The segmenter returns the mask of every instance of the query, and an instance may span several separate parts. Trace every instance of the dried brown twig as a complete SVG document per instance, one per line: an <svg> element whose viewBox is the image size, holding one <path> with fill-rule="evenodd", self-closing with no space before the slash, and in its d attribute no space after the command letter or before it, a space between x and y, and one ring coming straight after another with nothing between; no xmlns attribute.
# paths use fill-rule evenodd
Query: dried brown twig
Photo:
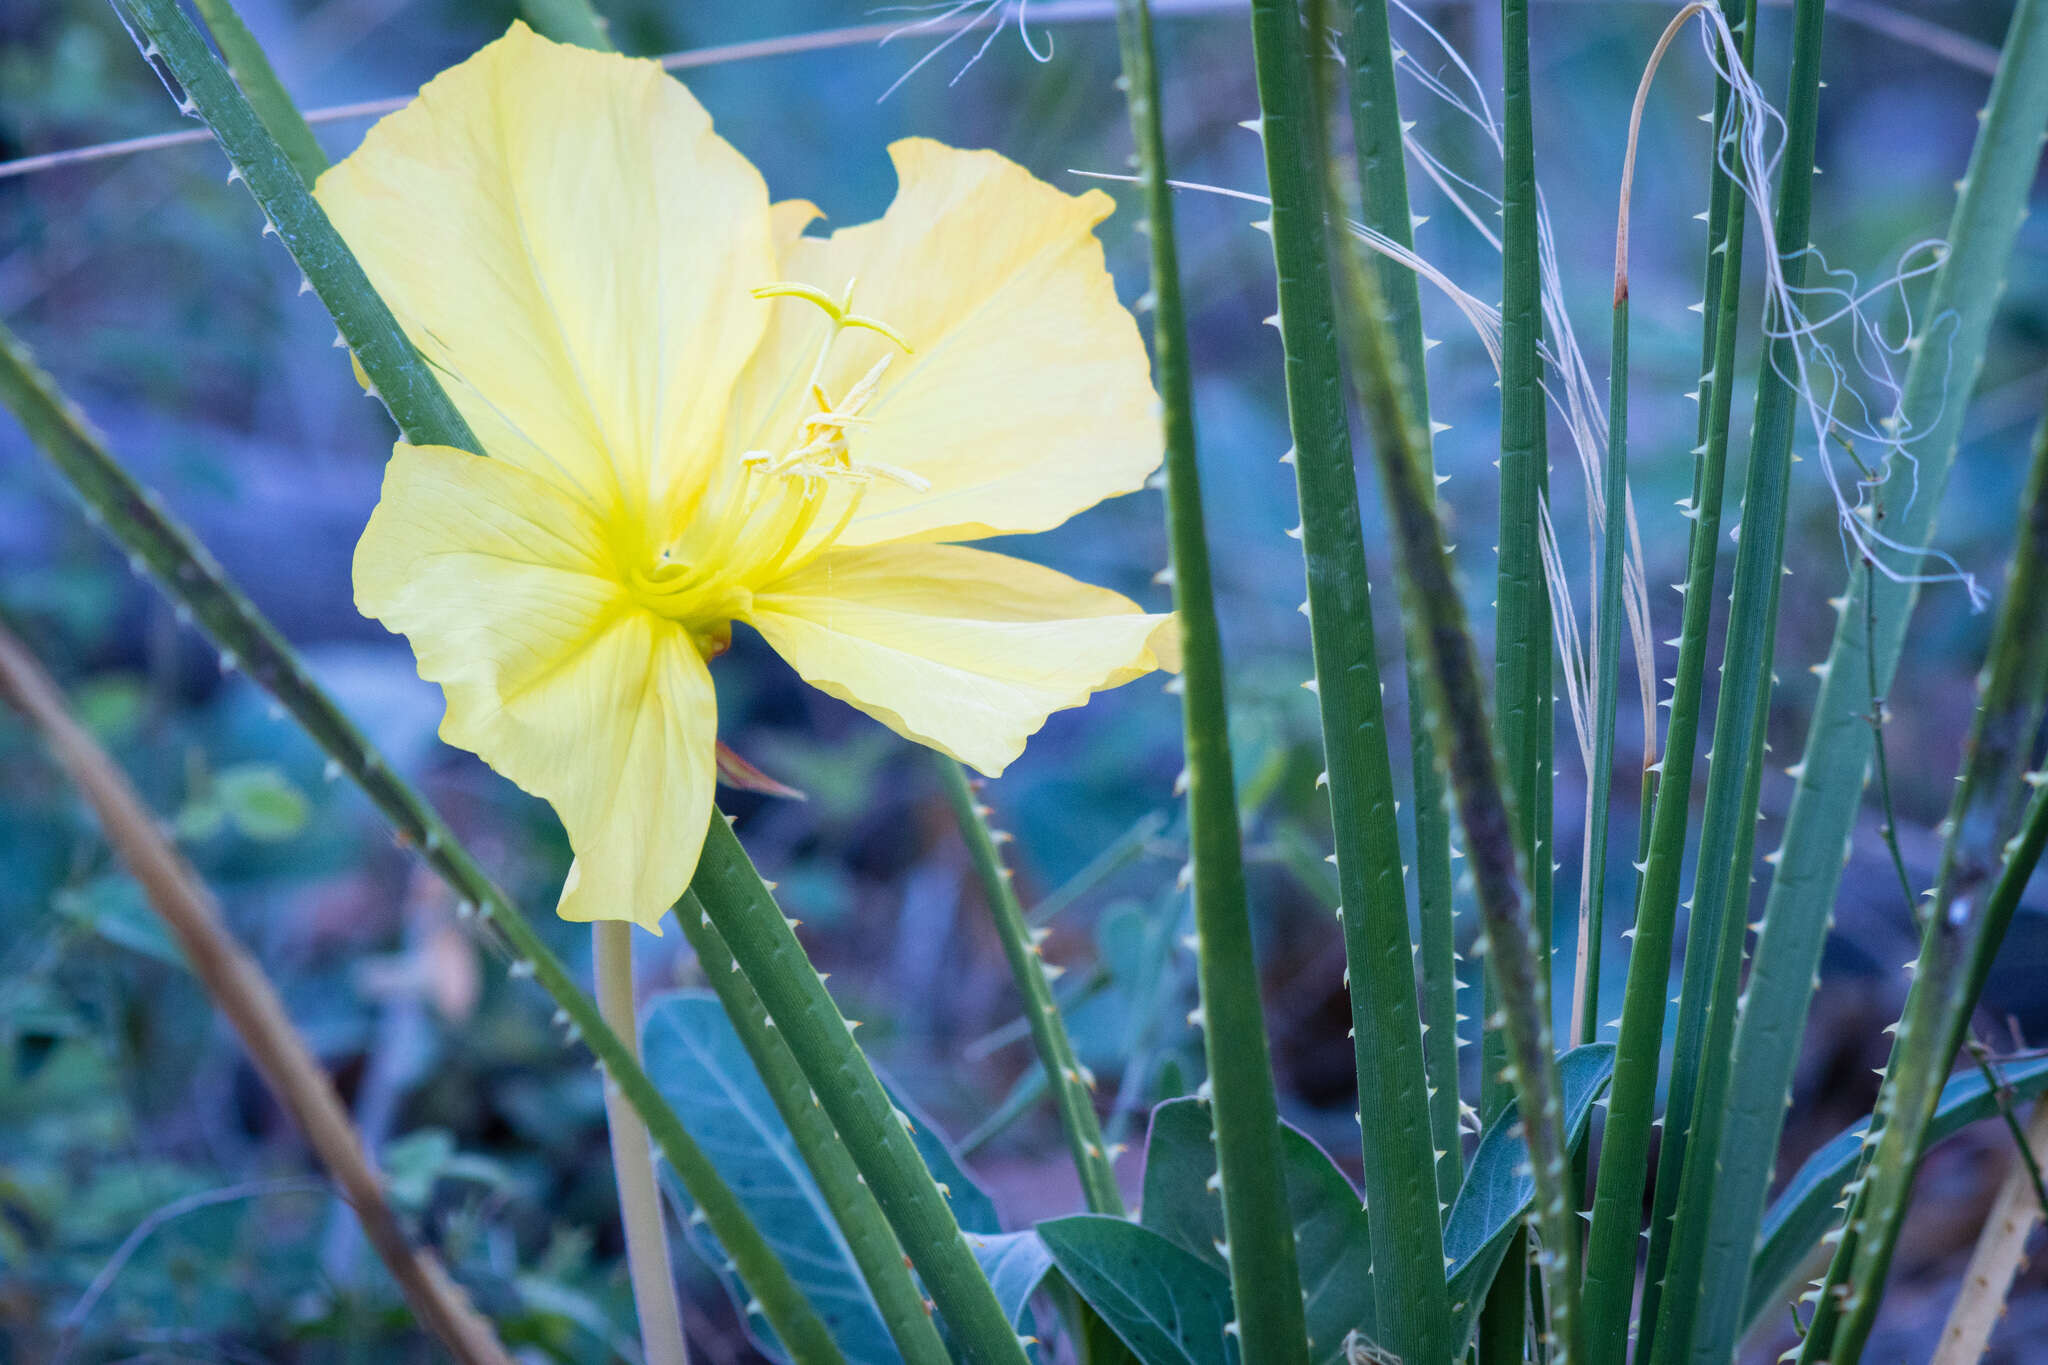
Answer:
<svg viewBox="0 0 2048 1365"><path fill-rule="evenodd" d="M73 719L57 686L25 644L0 626L0 698L20 712L45 741L57 763L96 812L109 841L139 883L215 1005L235 1028L250 1057L359 1218L367 1238L389 1269L415 1315L461 1365L513 1365L489 1323L478 1314L432 1254L411 1245L384 1196L382 1185L327 1076L293 1025L276 991L257 963L229 934L213 899L168 841L112 758Z"/></svg>

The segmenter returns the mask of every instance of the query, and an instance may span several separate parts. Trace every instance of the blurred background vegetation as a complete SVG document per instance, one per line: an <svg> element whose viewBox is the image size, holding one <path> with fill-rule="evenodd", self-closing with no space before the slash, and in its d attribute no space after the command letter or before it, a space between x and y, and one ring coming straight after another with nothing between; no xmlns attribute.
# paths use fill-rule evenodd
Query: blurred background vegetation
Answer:
<svg viewBox="0 0 2048 1365"><path fill-rule="evenodd" d="M86 521L11 424L0 421L0 602L165 819L280 985L392 1177L394 1201L430 1235L510 1341L546 1360L599 1361L634 1351L596 1073L548 1027L549 1004L461 932L449 897L250 684L229 671ZM78 804L13 717L0 714L0 1359L393 1360L429 1358L372 1257ZM322 316L212 146L203 143L0 178L0 313L300 648L385 752L401 759L525 905L550 906L569 854L549 810L434 738L441 707L404 645L353 611L347 566L393 435L381 408L363 400ZM808 801L727 794L743 834L876 1057L957 1142L1012 1226L1079 1206L1054 1121L1036 1094L1008 977L926 756L797 679L745 637L716 668L725 738ZM1355 1163L1349 1018L1323 853L1328 849L1293 518L1269 257L1254 205L1192 191L1180 197L1203 447L1263 964L1286 1114ZM1008 829L1025 898L1058 911L1049 945L1115 1137L1141 1137L1147 1106L1200 1081L1188 960L1179 950L1178 707L1149 680L1057 717L986 797ZM884 146L912 133L998 149L1067 189L1125 167L1128 138L1112 27L1039 6L1023 43L1011 3L1005 31L965 70L991 28L967 35L883 97L938 40L929 34L704 66L685 79L778 195L811 198L841 225L876 216L894 191ZM1933 0L1908 14L1850 0L1832 7L1815 238L1832 262L1874 279L1945 224L2008 7L1999 0ZM1635 207L1635 477L1652 585L1680 578L1694 383L1709 75L1688 41L1652 99ZM1602 379L1608 274L1626 108L1665 6L1558 0L1535 6L1539 160L1569 301ZM179 121L107 8L94 0L13 0L0 10L0 161L166 130ZM1869 1107L1915 936L1872 831L1845 881L1783 1170ZM504 29L509 0L247 0L243 13L305 108L404 94ZM2048 396L2048 214L2025 229L1941 526L1941 546L1990 584L2003 572L2027 435ZM1925 885L1989 625L1952 585L1928 592L1891 703L1890 749L1905 857ZM1171 152L1177 176L1239 190L1261 187L1246 16L1221 2L1162 7ZM2003 1136L1987 1125L1929 1161L1877 1357L1922 1356L2000 1168ZM1496 397L1483 351L1448 309L1432 316L1432 385L1453 535L1479 607L1491 578ZM1796 491L1774 737L1796 749L1844 570L1831 503L1811 461ZM628 52L664 52L917 17L808 0L610 0L615 37ZM1012 548L1163 606L1161 507L1146 492ZM2039 890L2014 927L1986 1000L2004 1047L2048 1039L2048 899ZM1418 247L1481 297L1497 297L1498 257L1423 186ZM1497 159L1469 121L1408 85L1404 108L1442 159L1483 186L1497 183ZM694 1263L693 1330L708 1361L756 1358L716 1284ZM1499 70L1488 7L1433 3L1426 13L1484 74ZM1561 707L1560 900L1574 897L1581 784ZM1559 538L1582 565L1584 514L1565 443L1554 437ZM696 966L674 935L642 948L643 990L691 985ZM1143 290L1144 256L1126 208L1102 230L1127 299ZM2037 1270L2003 1339L2048 1339L2048 1300ZM1787 15L1766 7L1760 50L1764 89L1782 88ZM1625 687L1617 749L1626 772L1641 731ZM367 121L323 123L327 150L344 155ZM1653 587L1659 638L1675 630L1677 599ZM1384 658L1399 651L1389 587L1379 615ZM586 935L552 923L558 949L584 961ZM1763 799L1775 815L1790 784L1774 771ZM1622 782L1615 809L1632 829L1634 782Z"/></svg>

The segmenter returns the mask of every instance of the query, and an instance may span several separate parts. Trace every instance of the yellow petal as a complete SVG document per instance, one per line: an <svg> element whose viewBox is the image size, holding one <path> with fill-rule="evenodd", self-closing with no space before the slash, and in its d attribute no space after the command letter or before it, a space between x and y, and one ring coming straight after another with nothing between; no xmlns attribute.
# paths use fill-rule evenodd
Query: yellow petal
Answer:
<svg viewBox="0 0 2048 1365"><path fill-rule="evenodd" d="M355 554L358 608L411 639L422 677L441 684L449 707L440 734L556 808L576 856L558 911L569 919L630 919L652 928L689 884L712 809L716 707L706 665L683 629L633 606L607 570L600 523L562 498L546 479L512 464L438 447L399 446L387 466L383 494Z"/></svg>
<svg viewBox="0 0 2048 1365"><path fill-rule="evenodd" d="M320 177L317 196L417 345L436 368L489 454L546 474L599 510L660 496L697 475L719 448L723 414L739 367L764 326L767 309L748 290L774 276L766 186L751 164L714 133L703 107L655 64L554 44L516 22L505 36L429 83L413 103L374 126L357 152Z"/></svg>
<svg viewBox="0 0 2048 1365"><path fill-rule="evenodd" d="M994 152L958 150L913 138L890 147L901 184L884 218L823 237L781 237L780 276L839 296L857 276L851 310L888 324L912 345L908 356L873 331L844 331L825 366L824 387L836 401L884 357L892 357L877 396L848 434L853 459L908 470L931 485L922 491L876 480L840 544L869 545L904 539L953 540L1049 529L1106 497L1137 490L1161 460L1161 438L1146 353L1131 315L1118 301L1093 229L1113 207L1101 191L1067 196ZM773 323L742 380L731 426L733 449L778 448L805 410L807 379L828 325L820 310L797 299L774 303Z"/></svg>
<svg viewBox="0 0 2048 1365"><path fill-rule="evenodd" d="M748 620L807 682L859 708L906 736L946 752L991 776L998 775L1052 711L1080 705L1093 693L1179 661L1172 616L1146 615L1126 597L1022 560L967 547L908 544L834 551L757 596Z"/></svg>

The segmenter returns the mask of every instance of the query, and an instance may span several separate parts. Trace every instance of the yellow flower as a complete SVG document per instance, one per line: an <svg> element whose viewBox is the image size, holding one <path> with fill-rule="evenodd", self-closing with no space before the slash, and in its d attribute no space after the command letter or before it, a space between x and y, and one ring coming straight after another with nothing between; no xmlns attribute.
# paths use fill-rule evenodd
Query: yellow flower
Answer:
<svg viewBox="0 0 2048 1365"><path fill-rule="evenodd" d="M1104 194L1062 194L998 155L908 139L891 147L900 190L882 219L823 237L802 235L818 211L801 201L771 205L761 175L714 131L702 106L655 64L558 46L515 24L507 35L433 81L318 182L318 197L490 455L398 444L353 564L358 608L411 640L421 674L445 690L443 737L555 806L576 854L558 908L566 919L630 919L652 929L690 882L713 808L716 711L709 662L745 622L815 686L988 774L999 773L1050 713L1178 659L1172 620L1047 568L952 542L1052 528L1104 498L1138 489L1161 460L1155 401L1135 323L1117 301L1092 229L1111 209Z"/></svg>

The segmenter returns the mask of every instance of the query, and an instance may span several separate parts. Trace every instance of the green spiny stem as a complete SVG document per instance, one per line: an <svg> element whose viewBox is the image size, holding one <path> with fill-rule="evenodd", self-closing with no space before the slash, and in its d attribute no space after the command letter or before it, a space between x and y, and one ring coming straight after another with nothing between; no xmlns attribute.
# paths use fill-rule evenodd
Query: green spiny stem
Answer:
<svg viewBox="0 0 2048 1365"><path fill-rule="evenodd" d="M1852 576L1822 678L1769 895L1734 1045L1734 1085L1722 1122L1721 1151L1770 1153L1776 1148L1824 936L1872 752L1865 650L1875 652L1879 691L1890 687L1916 592L1917 557L1905 556L1887 566L1901 578ZM1954 319L1947 346L1923 345L1908 364L1901 410L1929 425L1906 445L1914 470L1893 469L1892 478L1918 480L1913 499L1892 498L1891 536L1903 545L1928 542L1957 445L1968 394L1981 367L1989 327L2048 125L2048 2L2021 0L2013 15L2002 58L1948 233L1949 250L1934 280L1924 316ZM1746 1291L1746 1273L1770 1180L1769 1163L1747 1163L1725 1176L1707 1229L1696 1360L1718 1348L1723 1359L1732 1352ZM1875 608L1866 622L1865 593Z"/></svg>
<svg viewBox="0 0 2048 1365"><path fill-rule="evenodd" d="M2037 435L2019 521L2017 547L1980 687L1979 702L1948 817L1938 878L1923 919L1921 949L1872 1125L1878 1135L1847 1216L1848 1226L1825 1280L1816 1324L1825 1330L1820 1342L1834 1351L1860 1351L1875 1312L1940 1088L1959 1050L2007 920L1975 905L1987 883L2016 847L2003 811L2017 812L2011 795L2027 787L2020 777L2040 723L2040 653L2048 616L2039 581L2048 545L2048 418ZM1875 691L1875 661L1866 653L1876 712L1884 704ZM1874 616L1876 598L1865 594L1866 629Z"/></svg>
<svg viewBox="0 0 2048 1365"><path fill-rule="evenodd" d="M1410 639L1407 654L1408 718L1426 1070L1440 1207L1447 1209L1461 1184L1460 1089L1458 1061L1457 992L1450 808L1426 719L1426 680L1420 639ZM1387 0L1353 0L1347 38L1350 102L1363 221L1402 247L1413 247L1413 227ZM1428 431L1430 413L1418 276L1398 264L1375 255L1372 267L1378 275L1407 384L1409 409ZM1432 451L1430 493L1434 507L1435 478Z"/></svg>
<svg viewBox="0 0 2048 1365"><path fill-rule="evenodd" d="M1772 1153L1722 1151L1718 1122L1732 1078L1728 1066L1743 964L1783 562L1793 443L1804 402L1791 377L1801 372L1794 339L1773 339L1760 370L1713 741L1720 760L1711 764L1669 1085L1673 1096L1690 1095L1690 1106L1670 1105L1658 1165L1657 1212L1670 1208L1668 1254L1660 1280L1662 1288L1653 1362L1686 1360L1691 1349L1703 1245L1700 1234L1711 1211L1725 1163L1772 1162ZM1799 0L1796 11L1782 172L1773 237L1789 298L1799 298L1805 281L1818 122L1823 10L1822 0ZM1767 321L1782 329L1791 322L1767 305Z"/></svg>
<svg viewBox="0 0 2048 1365"><path fill-rule="evenodd" d="M180 111L205 121L266 216L268 227L291 254L408 441L419 444L440 444L475 451L478 444L468 425L412 345L312 195L307 182L174 0L111 0L142 53L176 96Z"/></svg>
<svg viewBox="0 0 2048 1365"><path fill-rule="evenodd" d="M1464 829L1484 931L1481 943L1489 980L1501 1006L1488 1025L1506 1038L1507 1073L1522 1117L1535 1191L1533 1222L1543 1247L1534 1258L1543 1283L1551 1361L1576 1359L1579 1246L1550 1017L1547 947L1538 941L1522 891L1514 825L1486 710L1478 660L1436 514L1425 496L1429 481L1426 440L1406 404L1398 354L1386 326L1376 282L1346 241L1337 261L1352 378L1366 413L1400 558L1405 606L1425 621L1435 734ZM1520 1264L1510 1261L1502 1277L1521 1275Z"/></svg>
<svg viewBox="0 0 2048 1365"><path fill-rule="evenodd" d="M1650 1138L1660 1077L1677 902L1685 852L1718 547L1733 386L1722 378L1733 372L1745 224L1743 199L1724 183L1717 150L1706 272L1710 359L1700 381L1702 414L1679 650L1663 758L1654 773L1655 795L1646 820L1649 841L1643 858L1606 1127L1596 1180L1587 1265L1588 1343L1594 1365L1620 1365L1627 1351ZM1660 1287L1654 1274L1643 1283L1641 1347L1647 1359ZM1739 25L1744 65L1753 58L1754 11L1752 2Z"/></svg>
<svg viewBox="0 0 2048 1365"><path fill-rule="evenodd" d="M988 810L979 800L961 763L937 754L936 765L972 861L1014 981L1023 1000L1025 1017L1051 1089L1089 1211L1122 1216L1125 1211L1112 1162L1104 1143L1092 1096L1092 1075L1079 1063L1051 988L1051 971L1039 952L1044 932L1030 929L1015 893L1010 869L1003 863L987 820Z"/></svg>
<svg viewBox="0 0 2048 1365"><path fill-rule="evenodd" d="M852 1035L856 1026L842 1015L726 819L713 817L691 890L751 984L924 1282L960 1350L973 1362L1025 1362L1024 1350L944 1197L909 1136L909 1119L896 1109Z"/></svg>
<svg viewBox="0 0 2048 1365"><path fill-rule="evenodd" d="M194 0L195 7L225 60L229 74L245 94L259 118L304 182L310 185L329 163L311 128L285 90L269 60L229 0Z"/></svg>
<svg viewBox="0 0 2048 1365"><path fill-rule="evenodd" d="M1501 0L1501 40L1504 64L1503 129L1500 487L1495 643L1495 706L1519 848L1527 870L1532 916L1549 973L1552 835L1543 818L1548 802L1553 729L1551 610L1540 550L1541 504L1547 493L1546 415L1539 350L1542 325L1532 88L1529 67L1528 0ZM1499 1041L1491 1042L1482 1077L1483 1115L1489 1119L1510 1092L1498 1082Z"/></svg>
<svg viewBox="0 0 2048 1365"><path fill-rule="evenodd" d="M1928 1128L1992 958L2048 841L2048 786L2036 792L2017 835L2008 843L2004 864L1980 908L1964 896L1935 900L1923 935L1920 959L1881 1098L1882 1128L1849 1217L1855 1241L1851 1257L1836 1256L1821 1291L1821 1303L1839 1302L1839 1317L1817 1345L1811 1333L1801 1360L1856 1365L1874 1323Z"/></svg>
<svg viewBox="0 0 2048 1365"><path fill-rule="evenodd" d="M762 1305L764 1314L784 1342L809 1342L826 1362L838 1358L828 1336L747 1215L592 1000L513 903L487 876L434 809L391 766L311 677L275 627L236 589L206 549L115 461L79 411L60 394L11 333L0 327L0 399L84 503L86 515L129 553L131 565L146 573L221 650L224 663L240 669L275 698L329 757L331 773L350 776L393 827L457 895L464 910L494 927L510 951L513 975L530 976L557 1002L559 1020L586 1043L640 1114Z"/></svg>
<svg viewBox="0 0 2048 1365"><path fill-rule="evenodd" d="M1533 95L1529 69L1528 0L1501 0L1501 32L1503 63L1502 330L1499 510L1495 631L1495 704L1510 816L1530 895L1532 929L1545 985L1541 1000L1548 1035L1551 960L1549 811L1553 730L1550 601L1542 567L1539 526L1547 487L1547 446L1539 351L1542 329L1533 125ZM1524 1239L1519 1235L1482 1311L1482 1337L1504 1346L1520 1337L1528 1290L1519 1282ZM1481 1117L1489 1121L1515 1091L1508 1079L1513 1063L1506 1032L1488 1026L1481 1034ZM1486 976L1484 1017L1491 1021L1501 1007L1492 970ZM1481 1365L1508 1365L1496 1354L1488 1354Z"/></svg>
<svg viewBox="0 0 2048 1365"><path fill-rule="evenodd" d="M1318 698L1334 834L1361 1111L1364 1181L1371 1222L1379 1343L1405 1360L1448 1359L1450 1326L1425 1065L1360 509L1350 442L1324 227L1323 137L1310 52L1304 49L1301 19L1292 0L1263 0L1252 7L1261 123L1272 202L1272 239ZM1232 1275L1252 1271L1233 1232ZM1226 1025L1212 1013L1206 1021L1213 1048ZM1204 941L1205 965L1219 946ZM1246 1340L1247 1358L1265 1359Z"/></svg>
<svg viewBox="0 0 2048 1365"><path fill-rule="evenodd" d="M814 1179L903 1359L913 1365L945 1365L950 1359L921 1292L904 1261L900 1245L825 1112L813 1099L811 1088L787 1043L774 1027L748 978L736 968L732 955L694 894L685 894L674 917L695 953L706 981L717 996Z"/></svg>

